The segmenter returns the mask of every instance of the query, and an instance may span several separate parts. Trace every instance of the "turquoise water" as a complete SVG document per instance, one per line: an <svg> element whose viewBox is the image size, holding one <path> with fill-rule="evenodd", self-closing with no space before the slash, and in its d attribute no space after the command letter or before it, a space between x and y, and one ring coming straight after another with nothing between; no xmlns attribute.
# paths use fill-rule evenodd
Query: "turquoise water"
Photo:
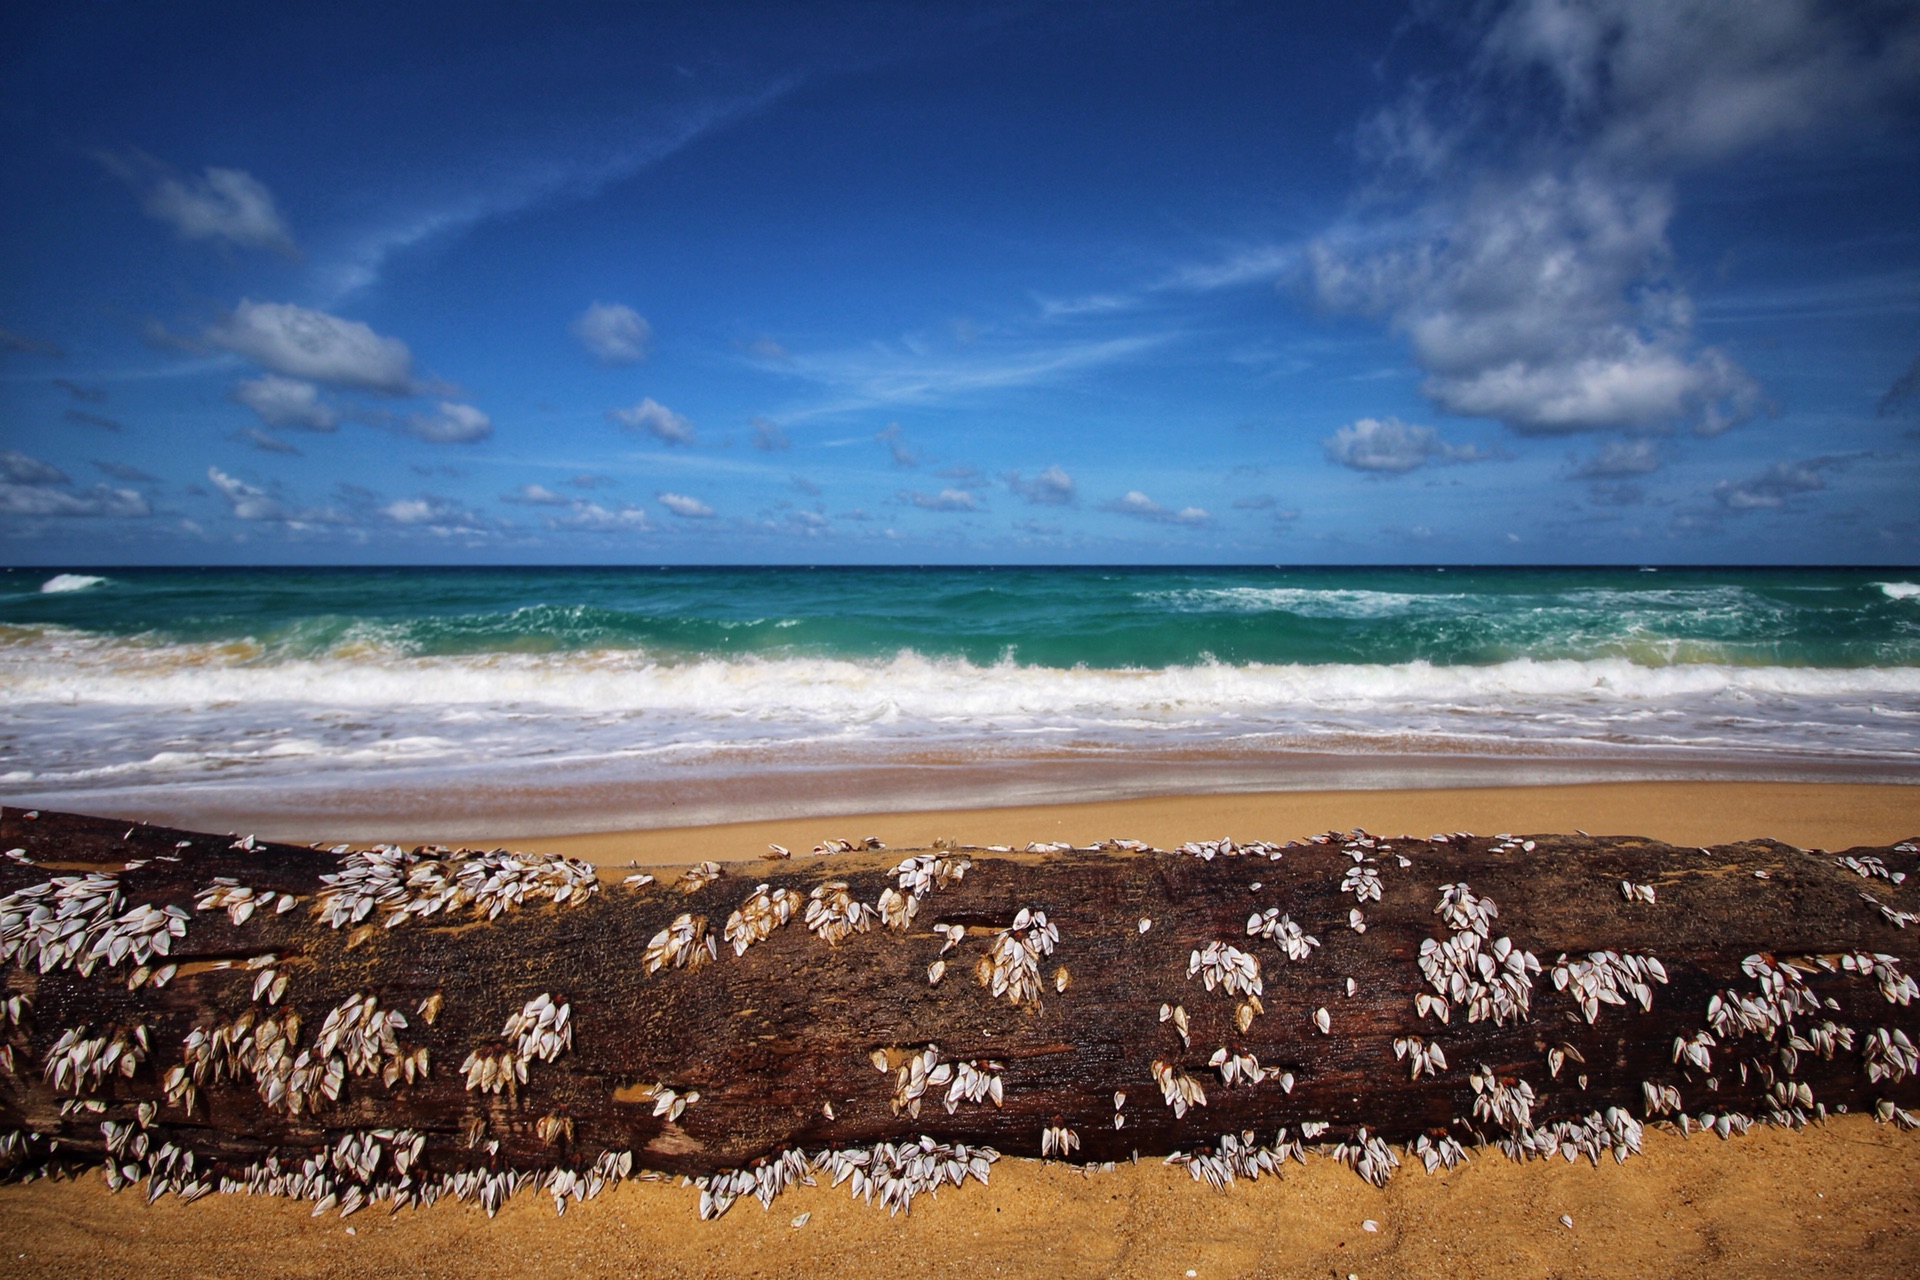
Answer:
<svg viewBox="0 0 1920 1280"><path fill-rule="evenodd" d="M1210 752L1243 779L1302 755L1506 758L1739 762L1761 771L1799 761L1920 765L1920 574L1900 571L1487 569L681 569L17 570L0 574L0 796L51 804L140 806L141 797L219 794L234 804L302 788L311 798L465 784L664 788L752 779L827 761L853 769L917 760L948 769L1031 760L1152 760Z"/></svg>
<svg viewBox="0 0 1920 1280"><path fill-rule="evenodd" d="M319 657L361 644L419 657L610 650L642 652L664 662L743 656L877 659L908 649L927 657L1059 667L1160 667L1212 660L1225 663L1484 664L1516 659L1625 658L1644 665L1698 662L1845 668L1920 663L1920 601L1885 571L1383 569L1379 570L777 569L129 570L78 590L41 591L50 574L18 570L0 579L0 624L60 628L151 643L243 642L260 646L262 662Z"/></svg>

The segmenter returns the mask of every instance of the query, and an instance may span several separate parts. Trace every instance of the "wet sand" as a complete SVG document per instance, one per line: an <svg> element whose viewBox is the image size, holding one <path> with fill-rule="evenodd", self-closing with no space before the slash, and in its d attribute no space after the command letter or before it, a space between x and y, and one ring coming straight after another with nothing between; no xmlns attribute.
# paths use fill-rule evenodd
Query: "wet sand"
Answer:
<svg viewBox="0 0 1920 1280"><path fill-rule="evenodd" d="M978 845L1060 841L1083 844L1110 837L1141 839L1165 848L1201 838L1284 839L1358 826L1388 836L1462 830L1480 833L1639 835L1688 846L1767 837L1810 848L1842 849L1860 844L1888 844L1920 835L1920 786L1765 782L1619 782L1564 785L1379 791L1329 790L1161 797L1041 806L879 813L576 835L502 836L507 847L555 851L609 866L752 860L778 842L802 857L822 838L877 836L891 848L924 847L941 838Z"/></svg>
<svg viewBox="0 0 1920 1280"><path fill-rule="evenodd" d="M1537 1162L1523 1167L1484 1152L1463 1168L1431 1177L1405 1168L1381 1191L1317 1156L1284 1175L1217 1194L1154 1160L1101 1173L1007 1158L994 1167L991 1188L949 1189L897 1219L849 1199L845 1188L801 1188L775 1201L770 1213L745 1200L718 1222L697 1221L694 1191L669 1183L626 1184L556 1219L545 1195L522 1194L496 1218L450 1202L389 1217L382 1208L316 1219L295 1202L214 1195L188 1206L107 1193L98 1177L0 1187L0 1274L27 1276L554 1276L830 1276L934 1270L965 1276L1647 1276L1693 1275L1906 1276L1920 1273L1920 1138L1853 1115L1794 1134L1767 1129L1730 1141L1648 1131L1646 1155L1619 1166ZM1625 783L1557 787L1199 796L1042 807L873 815L498 842L567 852L610 866L751 858L775 840L803 853L820 837L877 835L892 846L927 845L937 836L985 845L1127 836L1166 845L1197 837L1282 838L1359 825L1380 833L1449 831L1634 834L1694 845L1765 836L1829 850L1920 836L1920 787L1833 784Z"/></svg>

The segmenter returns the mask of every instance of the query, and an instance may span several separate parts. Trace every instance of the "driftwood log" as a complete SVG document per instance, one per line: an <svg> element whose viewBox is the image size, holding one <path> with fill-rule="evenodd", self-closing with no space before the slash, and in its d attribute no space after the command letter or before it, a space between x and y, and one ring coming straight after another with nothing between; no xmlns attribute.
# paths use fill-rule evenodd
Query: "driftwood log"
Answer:
<svg viewBox="0 0 1920 1280"><path fill-rule="evenodd" d="M375 1197L502 1196L536 1178L559 1198L644 1169L700 1177L706 1211L803 1171L801 1152L854 1152L858 1172L877 1170L876 1144L913 1143L964 1170L1002 1153L1097 1162L1195 1152L1208 1178L1250 1173L1315 1144L1379 1181L1403 1155L1450 1163L1464 1147L1501 1142L1513 1156L1626 1154L1645 1122L1795 1125L1844 1108L1906 1123L1920 1096L1915 966L1920 850L1912 843L1831 853L1760 840L1697 850L1636 838L1328 835L1309 842L1146 849L855 851L735 864L637 885L564 859L427 851L338 852L10 807L0 811L0 1039L0 1143L15 1174L106 1162L109 1182L149 1178L149 1193L252 1186L354 1207Z"/></svg>

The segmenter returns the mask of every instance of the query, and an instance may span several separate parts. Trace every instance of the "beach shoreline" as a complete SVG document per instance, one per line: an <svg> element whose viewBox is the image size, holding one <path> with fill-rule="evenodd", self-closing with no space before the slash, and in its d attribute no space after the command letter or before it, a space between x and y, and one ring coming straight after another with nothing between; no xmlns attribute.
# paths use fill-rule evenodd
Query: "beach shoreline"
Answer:
<svg viewBox="0 0 1920 1280"><path fill-rule="evenodd" d="M846 808L837 813L681 827L506 836L493 842L507 847L558 852L607 867L756 859L776 842L803 857L820 839L877 837L891 848L929 847L938 839L979 846L1061 841L1082 845L1113 837L1143 840L1161 847L1224 836L1278 841L1356 827L1387 835L1457 831L1632 835L1688 846L1770 838L1809 848L1842 849L1856 845L1889 844L1920 835L1920 786L1849 782L1815 783L1638 781L1546 785L1185 794L1051 804L892 811ZM446 843L446 837L428 828L410 831L403 843Z"/></svg>
<svg viewBox="0 0 1920 1280"><path fill-rule="evenodd" d="M1788 771L1734 760L1676 763L1664 770L1633 762L1542 757L1296 756L1274 762L1227 760L1198 753L1183 759L1088 762L1029 757L988 762L915 757L649 781L604 781L532 770L513 780L404 777L269 788L196 782L170 789L10 795L8 803L200 830L246 833L294 843L508 843L591 849L672 842L708 849L737 832L752 857L767 840L808 849L830 827L865 824L895 847L942 836L986 844L1068 839L1080 844L1116 834L1115 823L1158 823L1161 813L1239 838L1282 838L1338 827L1504 830L1517 823L1537 832L1575 830L1656 836L1679 843L1764 836L1824 847L1913 835L1920 820L1920 769L1889 762L1833 761ZM1740 826L1740 836L1716 837L1713 814L1766 816L1768 822ZM1155 835L1121 832L1160 843L1202 838L1199 829L1154 825ZM1804 825L1807 815L1842 824L1857 805L1862 835ZM1704 802L1699 821L1642 830L1633 820L1672 823ZM1886 825L1902 812L1915 815L1906 831Z"/></svg>

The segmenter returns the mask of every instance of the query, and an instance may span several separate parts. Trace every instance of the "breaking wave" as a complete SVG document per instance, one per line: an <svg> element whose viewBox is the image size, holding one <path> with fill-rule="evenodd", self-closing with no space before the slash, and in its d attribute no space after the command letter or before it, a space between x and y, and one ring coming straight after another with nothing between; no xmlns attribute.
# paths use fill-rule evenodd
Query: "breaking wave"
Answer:
<svg viewBox="0 0 1920 1280"><path fill-rule="evenodd" d="M91 575L61 573L45 581L39 589L41 593L58 593L84 590L107 582L107 578Z"/></svg>

